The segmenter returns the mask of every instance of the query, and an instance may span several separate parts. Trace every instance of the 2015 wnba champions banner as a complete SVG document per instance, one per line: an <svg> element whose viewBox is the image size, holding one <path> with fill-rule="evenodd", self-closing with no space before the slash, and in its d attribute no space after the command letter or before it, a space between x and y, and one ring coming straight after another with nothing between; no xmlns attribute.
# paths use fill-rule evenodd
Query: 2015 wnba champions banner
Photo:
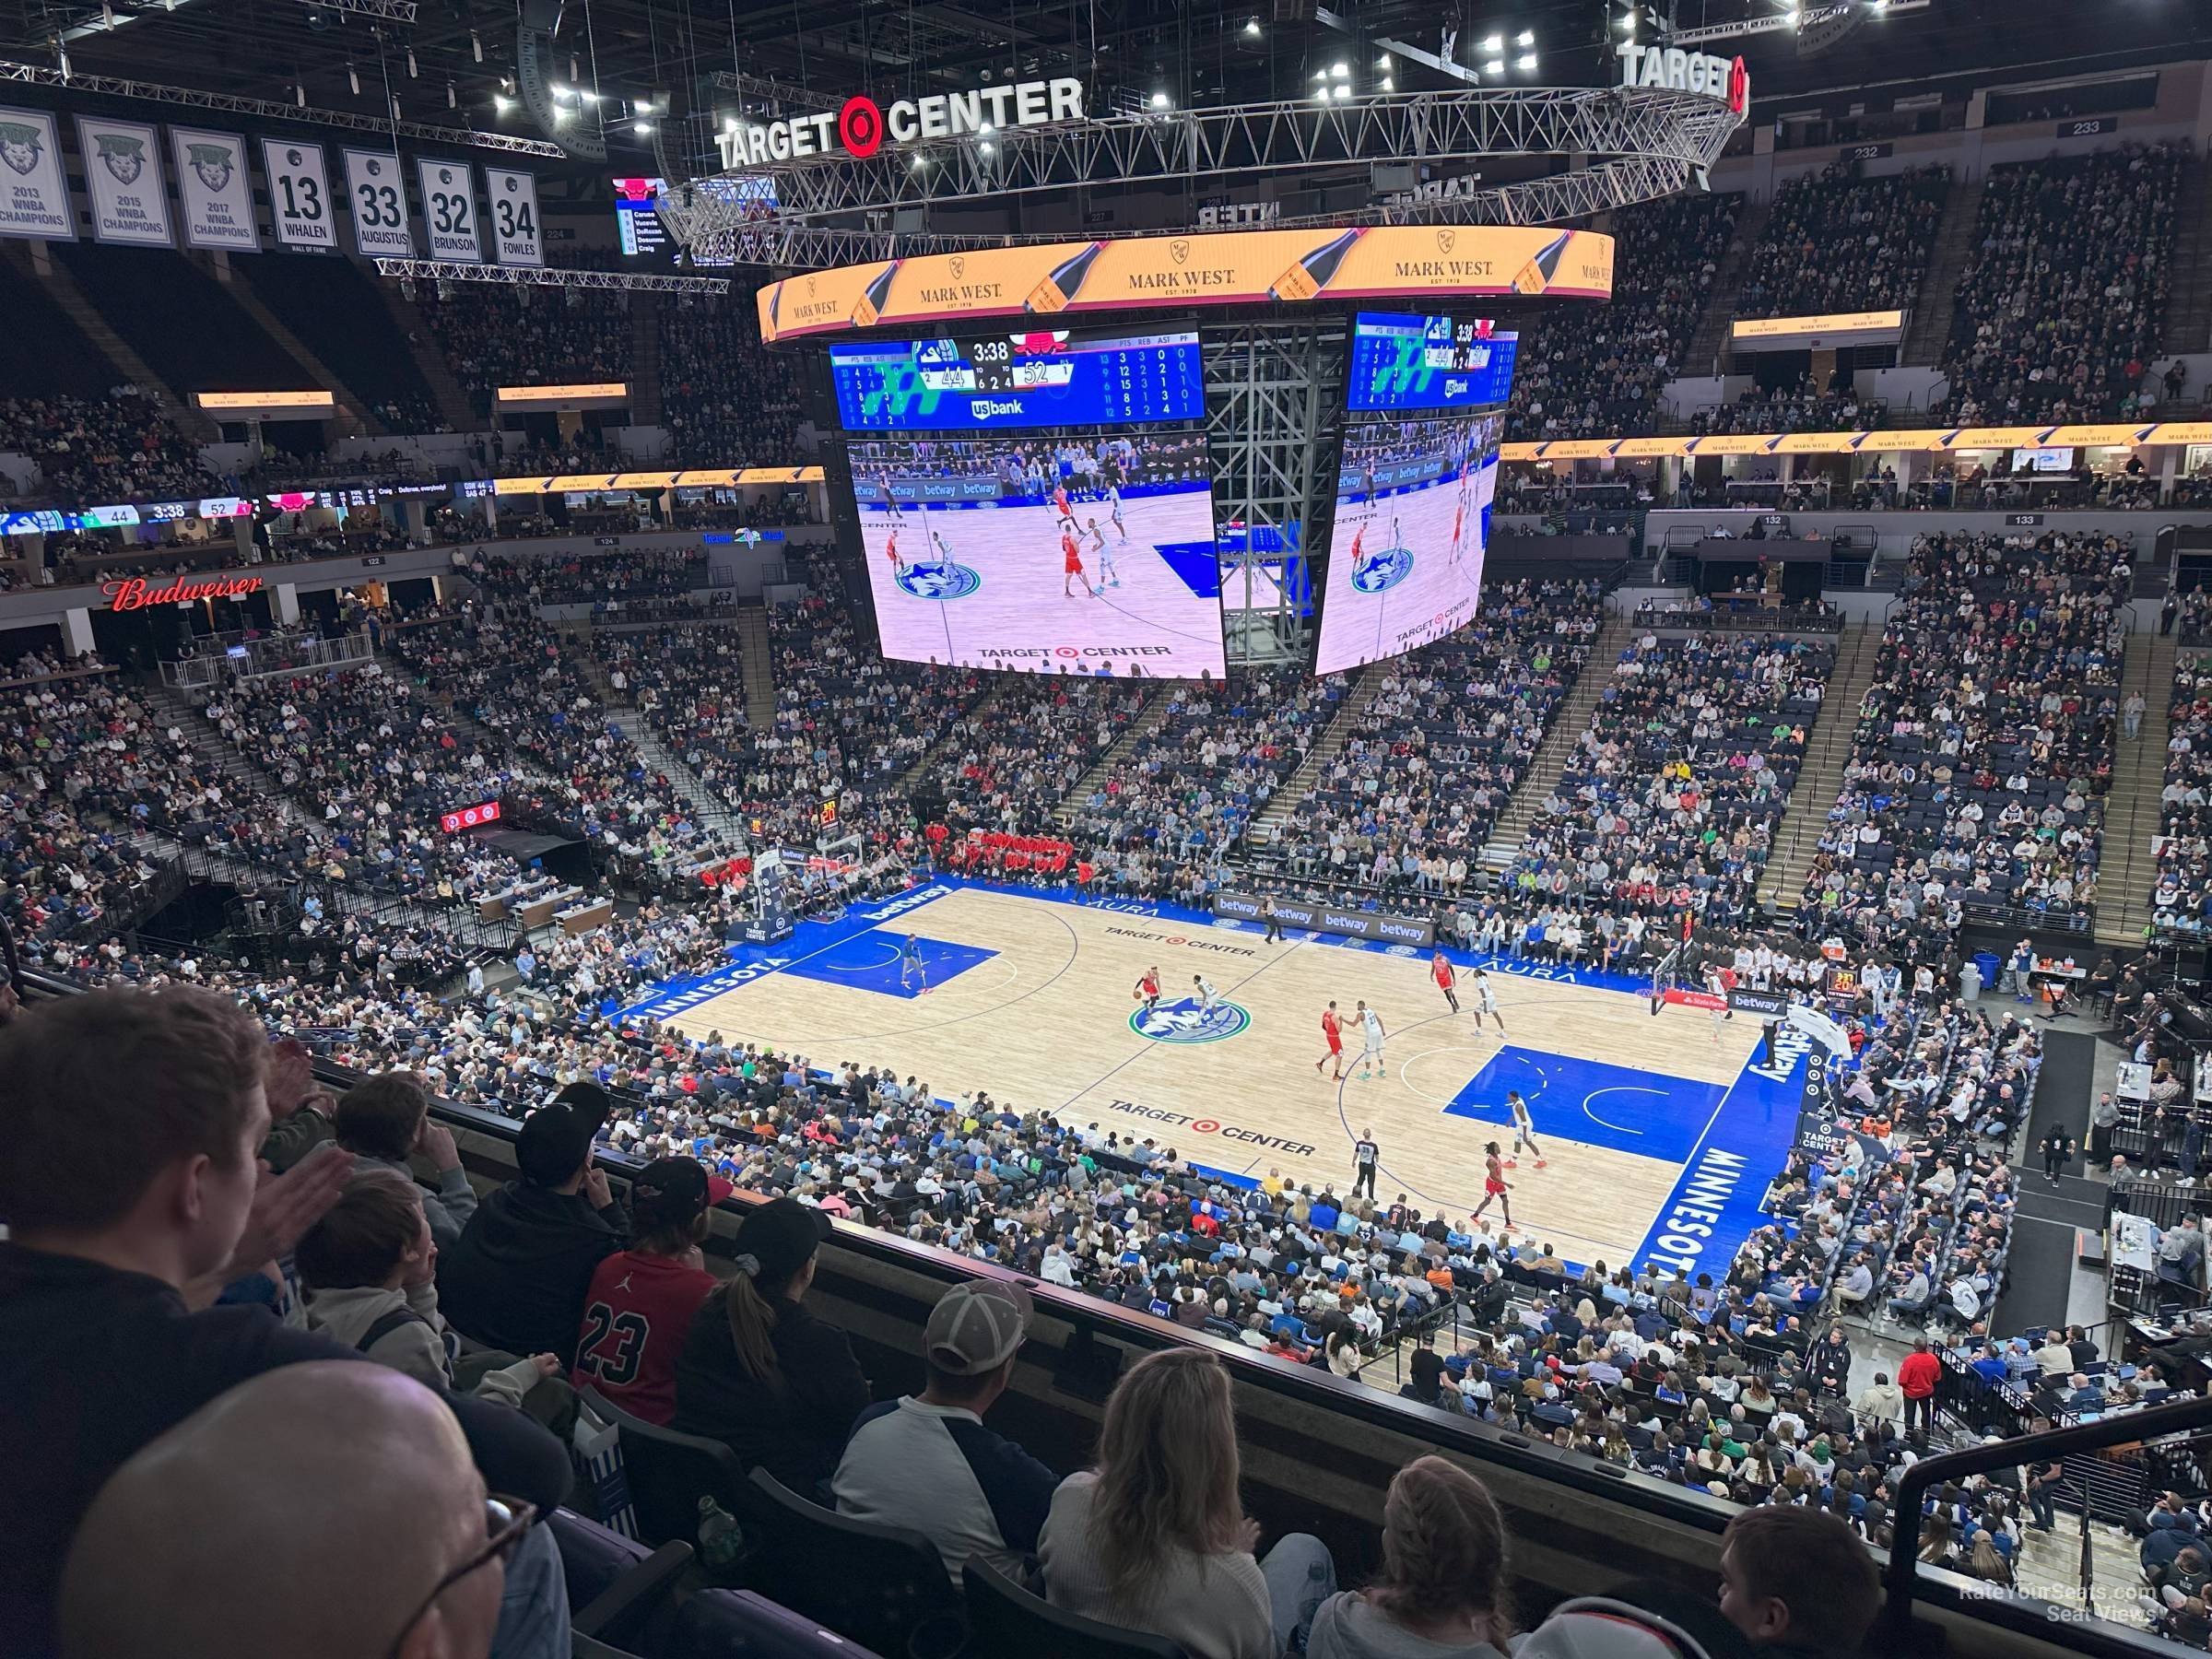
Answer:
<svg viewBox="0 0 2212 1659"><path fill-rule="evenodd" d="M1224 304L1401 296L1507 295L1608 299L1613 286L1614 244L1611 237L1590 231L1514 227L1354 227L1340 229L1232 231L1044 244L876 262L794 276L762 287L757 297L762 337L770 341L816 333L1000 316L1164 305Z"/></svg>
<svg viewBox="0 0 2212 1659"><path fill-rule="evenodd" d="M171 248L181 225L186 246L235 252L337 252L341 218L351 219L355 243L362 254L412 254L419 220L423 244L438 258L481 262L486 239L500 265L537 266L545 264L534 174L441 158L416 157L411 168L392 151L345 150L344 189L333 192L325 147L311 139L264 135L258 140L266 188L267 238L260 226L246 135L179 125L163 130L152 124L102 116L77 116L75 122L78 170L95 239L112 244ZM76 241L79 228L58 115L44 110L0 108L0 236L47 241ZM487 222L479 213L478 173L492 211Z"/></svg>

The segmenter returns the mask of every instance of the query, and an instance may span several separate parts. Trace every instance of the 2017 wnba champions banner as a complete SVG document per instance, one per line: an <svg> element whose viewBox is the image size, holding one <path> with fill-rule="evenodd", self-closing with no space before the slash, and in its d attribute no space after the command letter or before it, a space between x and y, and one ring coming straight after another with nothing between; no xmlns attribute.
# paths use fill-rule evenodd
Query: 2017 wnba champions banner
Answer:
<svg viewBox="0 0 2212 1659"><path fill-rule="evenodd" d="M794 276L762 287L757 297L762 338L769 341L817 333L999 316L1166 305L1222 304L1399 296L1503 295L1608 299L1613 284L1614 244L1611 237L1590 231L1517 227L1401 226L1237 231L1041 244L876 262Z"/></svg>

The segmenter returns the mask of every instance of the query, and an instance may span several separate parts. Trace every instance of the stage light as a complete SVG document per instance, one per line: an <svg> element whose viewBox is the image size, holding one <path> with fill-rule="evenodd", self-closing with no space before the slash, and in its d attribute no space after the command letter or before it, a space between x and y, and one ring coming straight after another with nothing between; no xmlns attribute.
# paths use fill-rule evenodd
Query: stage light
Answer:
<svg viewBox="0 0 2212 1659"><path fill-rule="evenodd" d="M1391 67L1393 60L1388 53L1384 53L1378 57L1376 64L1377 69L1387 70Z"/></svg>
<svg viewBox="0 0 2212 1659"><path fill-rule="evenodd" d="M1536 41L1533 30L1523 29L1516 38L1516 45L1524 48L1533 47Z"/></svg>
<svg viewBox="0 0 2212 1659"><path fill-rule="evenodd" d="M1522 54L1516 61L1516 67L1524 73L1534 73L1538 66L1538 58L1535 53Z"/></svg>
<svg viewBox="0 0 2212 1659"><path fill-rule="evenodd" d="M917 153L912 158L911 170L916 171L923 171L926 165L927 159L925 156Z"/></svg>
<svg viewBox="0 0 2212 1659"><path fill-rule="evenodd" d="M358 73L354 65L349 63L347 66L347 76L350 91L353 95L359 97L360 90L359 82Z"/></svg>
<svg viewBox="0 0 2212 1659"><path fill-rule="evenodd" d="M1340 79L1347 78L1349 74L1348 65L1343 62L1337 62L1333 65L1330 71L1333 77Z"/></svg>
<svg viewBox="0 0 2212 1659"><path fill-rule="evenodd" d="M981 152L985 155L994 154L994 147L987 140L982 143L980 147Z"/></svg>
<svg viewBox="0 0 2212 1659"><path fill-rule="evenodd" d="M457 91L453 82L449 80L447 89L448 104L449 110L457 110L458 106L457 98Z"/></svg>
<svg viewBox="0 0 2212 1659"><path fill-rule="evenodd" d="M296 84L295 91L296 95L296 106L305 109L307 102L303 84Z"/></svg>
<svg viewBox="0 0 2212 1659"><path fill-rule="evenodd" d="M1494 55L1502 52L1505 43L1502 35L1493 34L1485 38L1481 43L1481 49L1487 53Z"/></svg>
<svg viewBox="0 0 2212 1659"><path fill-rule="evenodd" d="M642 137L650 135L653 130L651 122L640 120L633 124L633 131L636 135Z"/></svg>
<svg viewBox="0 0 2212 1659"><path fill-rule="evenodd" d="M1150 104L1154 110L1168 110L1171 101L1168 93L1164 91L1157 91L1151 96Z"/></svg>
<svg viewBox="0 0 2212 1659"><path fill-rule="evenodd" d="M1263 33L1262 29L1257 18L1249 18L1243 29L1243 34L1249 38L1257 38Z"/></svg>
<svg viewBox="0 0 2212 1659"><path fill-rule="evenodd" d="M470 34L474 62L480 65L484 62L484 51L477 32L472 29Z"/></svg>
<svg viewBox="0 0 2212 1659"><path fill-rule="evenodd" d="M1348 98L1351 94L1351 88L1348 84L1337 84L1333 88L1332 96L1335 99L1341 100Z"/></svg>
<svg viewBox="0 0 2212 1659"><path fill-rule="evenodd" d="M577 95L582 102L590 104L596 104L599 100L600 96L596 91L589 89L580 89Z"/></svg>
<svg viewBox="0 0 2212 1659"><path fill-rule="evenodd" d="M557 100L568 99L574 95L572 89L565 85L556 84L551 88L553 97Z"/></svg>
<svg viewBox="0 0 2212 1659"><path fill-rule="evenodd" d="M512 112L512 101L504 94L495 94L493 100L496 112L503 116Z"/></svg>
<svg viewBox="0 0 2212 1659"><path fill-rule="evenodd" d="M416 56L411 47L406 50L406 66L409 78L418 78L419 74Z"/></svg>
<svg viewBox="0 0 2212 1659"><path fill-rule="evenodd" d="M1393 77L1385 76L1381 84L1382 89L1386 92L1394 91L1394 82Z"/></svg>
<svg viewBox="0 0 2212 1659"><path fill-rule="evenodd" d="M1314 72L1313 78L1317 81L1324 81L1328 78L1326 69L1318 69Z"/></svg>
<svg viewBox="0 0 2212 1659"><path fill-rule="evenodd" d="M1484 62L1483 72L1488 75L1500 76L1504 73L1505 65L1502 59L1493 58Z"/></svg>
<svg viewBox="0 0 2212 1659"><path fill-rule="evenodd" d="M575 112L572 109L563 106L557 106L552 112L553 120L556 124L564 124L572 118Z"/></svg>

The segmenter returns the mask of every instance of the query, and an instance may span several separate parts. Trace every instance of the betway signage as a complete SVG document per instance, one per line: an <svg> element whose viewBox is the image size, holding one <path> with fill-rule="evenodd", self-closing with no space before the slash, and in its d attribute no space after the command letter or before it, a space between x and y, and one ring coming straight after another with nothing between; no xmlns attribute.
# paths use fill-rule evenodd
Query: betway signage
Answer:
<svg viewBox="0 0 2212 1659"><path fill-rule="evenodd" d="M1732 60L1673 48L1642 46L1624 41L1615 48L1624 65L1620 85L1626 88L1655 88L1700 93L1724 101L1731 111L1742 115L1748 110L1749 75L1742 56Z"/></svg>
<svg viewBox="0 0 2212 1659"><path fill-rule="evenodd" d="M1277 898L1275 904L1277 919L1286 927L1426 948L1434 944L1434 924L1428 919L1315 905ZM1256 897L1230 892L1216 893L1213 912L1219 916L1249 921L1262 920L1262 900Z"/></svg>
<svg viewBox="0 0 2212 1659"><path fill-rule="evenodd" d="M771 162L842 154L860 160L875 156L887 136L895 143L985 134L1001 130L1084 118L1084 82L1072 76L1041 80L990 86L968 92L937 93L881 106L866 96L853 96L833 115L827 112L718 132L716 141L725 168L765 165Z"/></svg>

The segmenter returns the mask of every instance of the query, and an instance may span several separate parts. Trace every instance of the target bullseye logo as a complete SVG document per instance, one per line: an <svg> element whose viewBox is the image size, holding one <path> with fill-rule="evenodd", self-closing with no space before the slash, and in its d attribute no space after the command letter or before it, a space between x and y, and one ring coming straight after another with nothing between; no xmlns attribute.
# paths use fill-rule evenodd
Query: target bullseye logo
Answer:
<svg viewBox="0 0 2212 1659"><path fill-rule="evenodd" d="M1081 655L1079 649L1072 646L1062 646L1055 649L1055 655L1065 658L1076 658Z"/></svg>
<svg viewBox="0 0 2212 1659"><path fill-rule="evenodd" d="M843 104L838 119L839 140L854 159L866 159L876 154L884 138L885 124L881 110L873 100L864 95L854 95Z"/></svg>
<svg viewBox="0 0 2212 1659"><path fill-rule="evenodd" d="M1194 1121L1191 1126L1195 1133L1211 1134L1218 1133L1221 1126L1218 1121L1208 1118L1203 1118Z"/></svg>

